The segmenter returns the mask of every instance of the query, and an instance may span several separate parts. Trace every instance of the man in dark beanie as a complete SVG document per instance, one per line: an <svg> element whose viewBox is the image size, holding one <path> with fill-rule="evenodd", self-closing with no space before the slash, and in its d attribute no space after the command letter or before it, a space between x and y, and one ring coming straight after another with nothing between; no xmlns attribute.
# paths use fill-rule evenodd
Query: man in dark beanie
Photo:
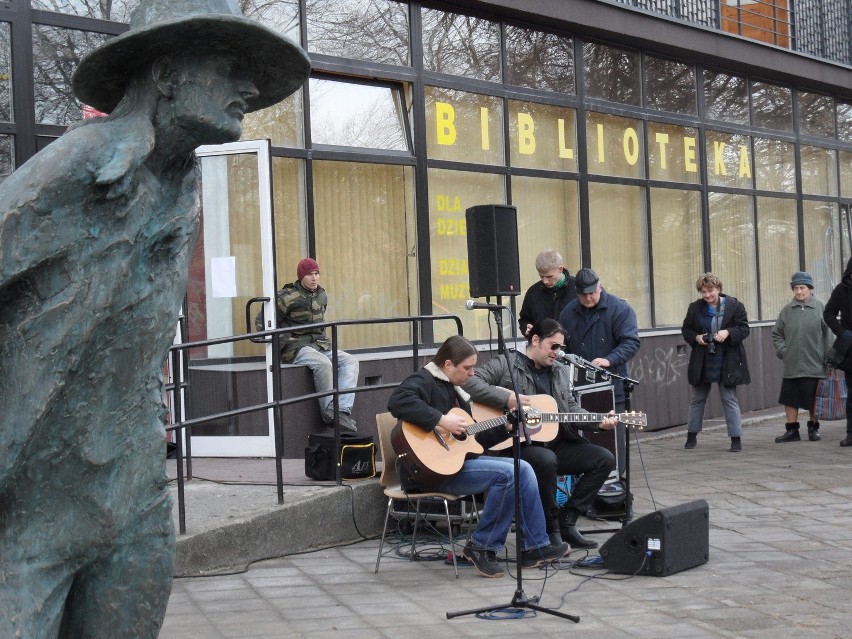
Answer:
<svg viewBox="0 0 852 639"><path fill-rule="evenodd" d="M297 280L284 286L277 294L277 327L288 327L320 323L324 322L328 300L326 292L320 285L320 268L315 260L309 257L301 260L297 266ZM305 365L311 369L317 393L333 390L332 346L324 328L311 328L303 330L294 330L289 333L289 338L282 348L282 362ZM351 388L357 386L359 363L352 355L342 350L337 350L339 388ZM342 428L352 431L358 429L351 415L354 399L354 393L339 396L339 421ZM333 396L329 395L319 398L322 420L331 426L334 421ZM257 330L263 330L262 324Z"/></svg>

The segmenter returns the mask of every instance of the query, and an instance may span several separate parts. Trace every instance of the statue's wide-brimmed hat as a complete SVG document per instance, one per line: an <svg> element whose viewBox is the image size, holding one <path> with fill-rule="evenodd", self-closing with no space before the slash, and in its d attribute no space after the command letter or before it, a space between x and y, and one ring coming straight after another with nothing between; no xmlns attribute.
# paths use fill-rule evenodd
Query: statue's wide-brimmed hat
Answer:
<svg viewBox="0 0 852 639"><path fill-rule="evenodd" d="M137 70L162 55L181 51L191 53L200 46L207 50L235 53L240 60L247 62L250 75L259 92L258 97L248 100L250 113L276 103L296 91L310 74L310 62L304 51L288 39L242 14L234 0L144 0L131 14L130 29L85 56L75 71L72 82L75 95L84 103L109 114L123 97L127 83Z"/></svg>

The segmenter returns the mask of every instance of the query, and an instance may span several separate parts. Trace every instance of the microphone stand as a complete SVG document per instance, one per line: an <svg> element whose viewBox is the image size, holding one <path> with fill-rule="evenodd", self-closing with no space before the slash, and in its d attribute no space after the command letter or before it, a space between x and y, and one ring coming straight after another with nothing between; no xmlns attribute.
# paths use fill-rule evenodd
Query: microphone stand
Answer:
<svg viewBox="0 0 852 639"><path fill-rule="evenodd" d="M498 352L502 352L508 364L516 403L514 414L509 413L509 421L515 425L512 431L513 447L515 516L516 572L516 588L510 604L493 605L475 609L446 613L446 618L450 619L461 616L491 612L511 607L528 609L556 616L578 623L581 617L536 605L540 599L536 596L531 598L526 595L523 589L522 564L523 533L522 528L525 523L521 515L521 501L519 480L520 472L521 430L528 445L531 440L524 424L519 391L514 369L505 346L505 341L503 336L502 311L508 309L501 307L492 309L497 327L498 345ZM513 321L512 339L517 345L517 323L514 319L514 315L510 311Z"/></svg>

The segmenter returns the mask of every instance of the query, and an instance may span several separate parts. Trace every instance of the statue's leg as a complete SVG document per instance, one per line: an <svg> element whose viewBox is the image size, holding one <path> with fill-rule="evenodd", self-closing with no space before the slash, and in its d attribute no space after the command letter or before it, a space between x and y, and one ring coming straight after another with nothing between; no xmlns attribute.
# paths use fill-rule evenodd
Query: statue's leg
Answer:
<svg viewBox="0 0 852 639"><path fill-rule="evenodd" d="M64 639L114 639L118 637L132 637L136 639L156 639L164 618L171 589L174 560L174 530L171 514L171 499L162 501L129 531L120 537L114 551L78 573L68 598L59 636Z"/></svg>
<svg viewBox="0 0 852 639"><path fill-rule="evenodd" d="M13 549L8 554L0 541L0 556L5 558L0 566L0 636L25 637L29 639L53 639L58 636L63 608L73 577L65 562L45 560L22 560Z"/></svg>

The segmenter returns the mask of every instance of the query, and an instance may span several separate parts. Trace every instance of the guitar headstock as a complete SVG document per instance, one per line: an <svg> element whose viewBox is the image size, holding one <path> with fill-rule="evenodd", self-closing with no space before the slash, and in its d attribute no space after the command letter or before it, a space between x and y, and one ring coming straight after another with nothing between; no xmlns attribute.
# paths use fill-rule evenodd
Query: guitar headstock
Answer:
<svg viewBox="0 0 852 639"><path fill-rule="evenodd" d="M637 427L640 429L647 425L647 415L641 412L632 411L618 414L616 417L620 423L631 426Z"/></svg>

